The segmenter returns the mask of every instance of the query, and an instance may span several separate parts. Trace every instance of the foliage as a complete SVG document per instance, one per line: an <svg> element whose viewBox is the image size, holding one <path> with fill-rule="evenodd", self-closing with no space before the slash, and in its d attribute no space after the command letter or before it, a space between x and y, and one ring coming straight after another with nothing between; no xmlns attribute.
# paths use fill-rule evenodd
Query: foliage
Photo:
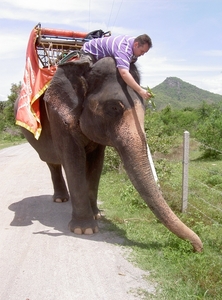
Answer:
<svg viewBox="0 0 222 300"><path fill-rule="evenodd" d="M123 168L122 163L118 154L114 148L110 147L107 146L105 152L105 157L104 162L103 173L114 170L119 170Z"/></svg>
<svg viewBox="0 0 222 300"><path fill-rule="evenodd" d="M15 101L17 98L21 88L21 82L19 85L13 84L12 83L11 89L11 93L8 97L8 100L3 102L1 106L0 117L0 129L3 130L9 126L13 126L15 122L14 113L14 105Z"/></svg>
<svg viewBox="0 0 222 300"><path fill-rule="evenodd" d="M197 111L191 108L185 108L182 110L174 110L170 107L172 106L167 106L166 108L161 111L161 119L163 122L165 126L167 135L171 135L175 133L182 135L184 131L188 131L192 134L195 130L197 126L198 122L198 116Z"/></svg>
<svg viewBox="0 0 222 300"><path fill-rule="evenodd" d="M176 132L172 132L171 135L168 135L168 130L164 123L162 119L162 112L154 112L147 110L146 112L144 125L145 131L147 138L148 144L150 148L152 153L158 151L156 152L168 153L169 149L171 149L173 145L175 138L177 134Z"/></svg>
<svg viewBox="0 0 222 300"><path fill-rule="evenodd" d="M202 156L206 158L209 157L218 159L222 157L222 101L215 104L210 105L205 102L203 102L201 106L196 109L187 107L181 110L174 109L170 106L165 107L163 110L158 112L154 111L147 111L145 121L145 128L148 138L148 143L153 154L156 151L163 153L169 152L169 149L173 147L174 141L176 141L177 136L182 136L184 131L189 131L191 137L194 137L200 144L200 149L202 152Z"/></svg>
<svg viewBox="0 0 222 300"><path fill-rule="evenodd" d="M217 158L221 157L222 151L222 102L218 103L219 104L207 105L205 102L199 110L199 125L196 132L195 136L201 144L201 148L204 152L203 157L212 157Z"/></svg>
<svg viewBox="0 0 222 300"><path fill-rule="evenodd" d="M4 109L6 105L6 101L0 101L0 116L2 114Z"/></svg>
<svg viewBox="0 0 222 300"><path fill-rule="evenodd" d="M135 189L130 182L127 181L126 187L125 185L123 190L123 187L120 192L120 199L122 203L126 208L128 210L131 212L133 212L139 208L147 208L147 206L145 202L141 199L138 193Z"/></svg>
<svg viewBox="0 0 222 300"><path fill-rule="evenodd" d="M19 95L21 88L21 81L18 85L14 84L12 84L11 89L11 93L8 97L8 101L1 102L0 109L0 136L1 144L5 144L9 142L13 142L19 140L23 137L19 129L15 124L14 109L14 104L16 100Z"/></svg>
<svg viewBox="0 0 222 300"><path fill-rule="evenodd" d="M11 93L8 97L8 99L5 104L5 106L3 109L1 117L5 124L5 127L9 126L13 126L15 124L14 109L14 104L16 100L17 99L21 89L21 81L18 85L14 84L12 84L11 89Z"/></svg>

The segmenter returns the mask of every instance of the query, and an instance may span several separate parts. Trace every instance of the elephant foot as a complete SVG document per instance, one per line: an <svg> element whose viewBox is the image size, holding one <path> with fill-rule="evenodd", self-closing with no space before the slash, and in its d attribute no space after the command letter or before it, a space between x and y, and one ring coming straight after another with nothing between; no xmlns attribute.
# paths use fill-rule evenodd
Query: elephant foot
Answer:
<svg viewBox="0 0 222 300"><path fill-rule="evenodd" d="M66 202L69 200L66 198L62 198L58 197L53 200L53 201L57 203L61 203Z"/></svg>
<svg viewBox="0 0 222 300"><path fill-rule="evenodd" d="M59 192L55 192L53 196L53 198L52 196L54 202L59 203L67 202L69 199L69 194L66 192L61 191Z"/></svg>
<svg viewBox="0 0 222 300"><path fill-rule="evenodd" d="M69 224L69 227L70 231L76 234L80 235L84 234L87 235L91 235L98 232L99 230L97 224L97 223L94 218L92 221L79 221L72 219Z"/></svg>
<svg viewBox="0 0 222 300"><path fill-rule="evenodd" d="M90 228L87 228L84 230L80 228L75 228L73 232L78 235L82 235L83 234L87 235L91 235L95 233L98 233L99 231L98 227L97 225L94 229Z"/></svg>
<svg viewBox="0 0 222 300"><path fill-rule="evenodd" d="M97 220L101 218L102 217L101 210L99 210L97 206L92 206L93 216L94 214L94 219Z"/></svg>

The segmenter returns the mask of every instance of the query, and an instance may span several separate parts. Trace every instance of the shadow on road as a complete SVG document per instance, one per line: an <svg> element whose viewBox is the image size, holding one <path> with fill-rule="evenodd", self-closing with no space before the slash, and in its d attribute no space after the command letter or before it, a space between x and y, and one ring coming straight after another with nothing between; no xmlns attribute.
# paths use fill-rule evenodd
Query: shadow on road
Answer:
<svg viewBox="0 0 222 300"><path fill-rule="evenodd" d="M71 216L71 202L59 203L53 203L52 196L48 195L42 195L40 196L36 196L24 198L23 200L14 203L9 206L10 210L15 212L14 218L10 225L13 226L28 226L33 224L33 221L38 221L42 224L46 226L53 227L57 226L55 229L64 233L67 229L67 225Z"/></svg>
<svg viewBox="0 0 222 300"><path fill-rule="evenodd" d="M119 228L109 220L103 217L99 220L99 233L91 235L77 235L71 232L68 227L68 224L71 219L71 215L72 209L70 201L62 203L56 203L52 201L52 196L47 195L28 197L18 202L11 204L8 208L15 213L15 214L10 226L20 227L33 225L36 220L45 226L50 227L44 230L33 232L33 234L41 234L56 237L63 235L78 238L121 245L136 246L143 248L149 248L158 249L162 247L163 245L157 242L153 243L140 243L129 240L126 236L125 231Z"/></svg>

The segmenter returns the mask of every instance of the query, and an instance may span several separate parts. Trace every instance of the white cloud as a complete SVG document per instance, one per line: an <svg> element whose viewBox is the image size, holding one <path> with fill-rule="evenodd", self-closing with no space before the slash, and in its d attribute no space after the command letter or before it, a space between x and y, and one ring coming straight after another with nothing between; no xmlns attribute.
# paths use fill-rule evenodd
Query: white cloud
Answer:
<svg viewBox="0 0 222 300"><path fill-rule="evenodd" d="M143 57L139 58L139 59L137 64L141 74L141 84L144 86L149 85L150 87L154 87L162 82L168 77L177 77L191 84L195 85L200 88L206 90L222 95L222 80L221 65L199 65L191 62L185 64L184 60L171 59L164 57L159 57L149 53Z"/></svg>
<svg viewBox="0 0 222 300"><path fill-rule="evenodd" d="M201 78L201 85L206 88L203 89L208 90L212 92L217 94L221 94L222 96L222 74L218 74L218 75L206 77Z"/></svg>
<svg viewBox="0 0 222 300"><path fill-rule="evenodd" d="M27 36L23 34L12 34L14 33L7 34L0 32L2 44L5 47L0 47L0 61L1 59L4 60L9 59L12 57L18 56L17 55L17 53L21 54L20 53L26 49L27 43L28 43ZM25 51L24 54L25 56Z"/></svg>
<svg viewBox="0 0 222 300"><path fill-rule="evenodd" d="M71 26L76 30L80 31L82 30L88 32L96 29L100 29L107 31L111 29L109 25L110 17L116 17L118 13L118 10L121 6L122 0L115 1L113 14L112 12L113 4L113 0L109 0L105 3L98 0L94 1L90 0L86 1L72 0L63 0L61 5L56 4L56 1L52 0L27 1L25 0L20 1L8 0L0 2L0 19L4 19L21 21L24 23L27 21L32 22L35 26L39 21L45 28L44 24L56 24L62 28L66 28L66 25ZM113 23L112 30L113 34L128 33L125 27L114 27Z"/></svg>
<svg viewBox="0 0 222 300"><path fill-rule="evenodd" d="M6 101L7 99L6 95L0 94L0 101Z"/></svg>
<svg viewBox="0 0 222 300"><path fill-rule="evenodd" d="M154 55L148 52L149 53L138 59L138 63L143 70L143 72L161 72L180 71L201 72L218 72L222 71L222 67L219 65L211 65L210 63L203 65L196 64L191 61L192 60L188 61L184 59L178 59L169 57L159 56Z"/></svg>

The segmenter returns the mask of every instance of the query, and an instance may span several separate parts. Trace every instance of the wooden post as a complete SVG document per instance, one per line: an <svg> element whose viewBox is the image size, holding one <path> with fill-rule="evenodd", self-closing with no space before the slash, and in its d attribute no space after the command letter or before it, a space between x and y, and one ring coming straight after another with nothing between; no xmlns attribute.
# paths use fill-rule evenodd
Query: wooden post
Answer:
<svg viewBox="0 0 222 300"><path fill-rule="evenodd" d="M187 208L188 202L188 175L189 157L189 132L187 131L185 131L183 137L183 173L182 192L182 212L185 212Z"/></svg>

